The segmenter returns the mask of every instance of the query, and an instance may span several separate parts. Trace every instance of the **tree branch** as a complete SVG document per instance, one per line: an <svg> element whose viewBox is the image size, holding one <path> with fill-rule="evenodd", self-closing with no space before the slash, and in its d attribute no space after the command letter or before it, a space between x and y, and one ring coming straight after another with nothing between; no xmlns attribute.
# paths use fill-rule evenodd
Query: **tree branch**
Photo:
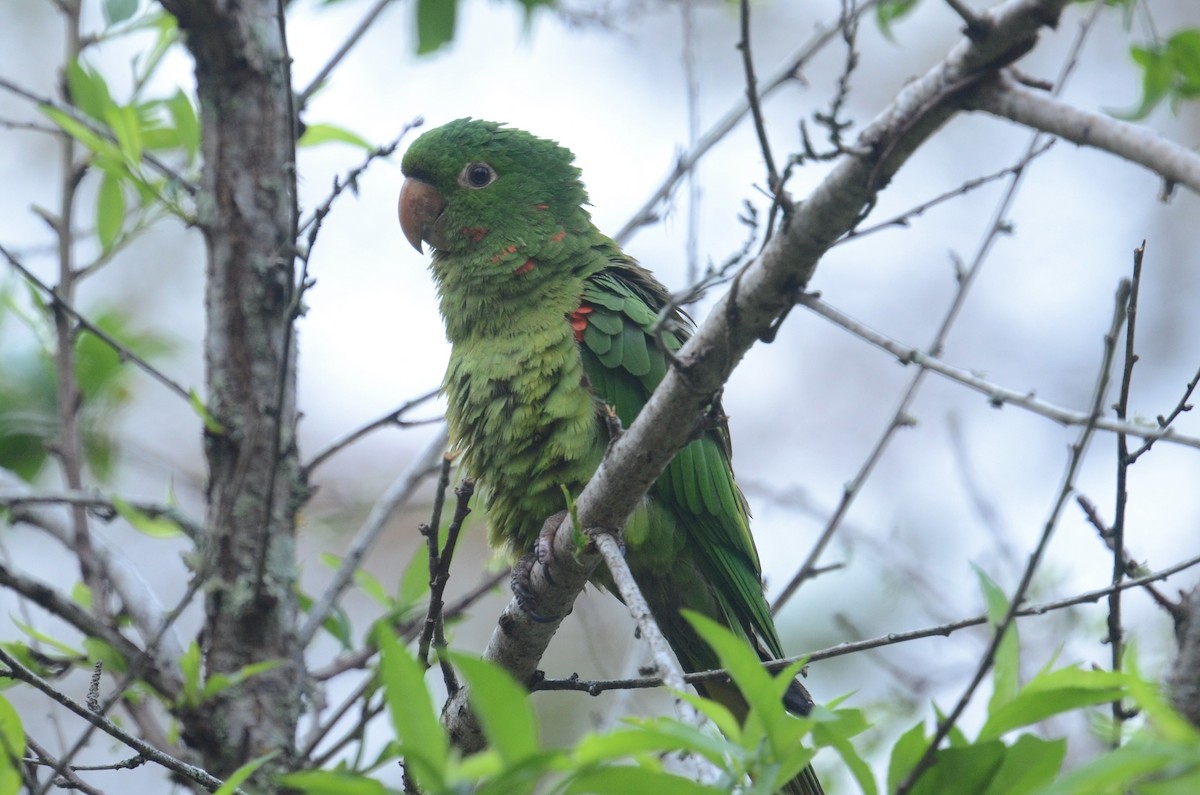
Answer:
<svg viewBox="0 0 1200 795"><path fill-rule="evenodd" d="M1185 436L1164 425L1153 425L1110 419L1103 417L1095 418L1088 412L1061 407L1036 398L1032 391L1023 393L991 382L968 370L952 366L914 346L898 342L845 315L814 294L805 294L797 303L811 310L861 339L891 354L902 364L912 364L970 388L986 396L990 404L997 408L1011 404L1052 420L1064 426L1085 426L1092 423L1099 430L1124 434L1153 441L1160 440L1188 447L1200 449L1200 437Z"/></svg>
<svg viewBox="0 0 1200 795"><path fill-rule="evenodd" d="M987 624L990 620L986 614L905 632L890 632L885 635L854 642L845 642L829 647L763 663L763 667L771 671L779 671L801 660L813 663L932 637L946 637L963 629ZM1126 580L1116 585L1111 584L1059 600L1031 605L1018 609L1014 615L1020 617L1032 617L1083 604L1100 602L1113 592L1145 587L1185 570L1200 565L1200 556L1195 556L1164 569L1136 578ZM662 678L655 676L613 680L585 680L574 675L561 679L540 679L534 687L535 691L563 691L584 692L594 696L613 690L654 688L664 685ZM728 675L723 669L685 674L684 679L689 684L728 680ZM1195 668L1187 673L1193 680ZM1195 698L1200 699L1200 688Z"/></svg>
<svg viewBox="0 0 1200 795"><path fill-rule="evenodd" d="M67 697L0 648L0 661L8 667L8 671L0 671L0 676L7 676L29 684L89 723L136 751L148 760L160 765L188 780L198 784L211 792L223 786L224 782L204 770L184 762L164 752L126 732L103 715L92 712L84 706ZM236 788L232 791L237 795L247 795L242 789Z"/></svg>
<svg viewBox="0 0 1200 795"><path fill-rule="evenodd" d="M408 470L388 488L376 503L352 542L331 582L311 609L299 635L300 648L307 647L341 595L353 580L353 576L367 553L375 544L395 511L409 500L423 481L436 470L449 442L447 432L444 425L437 435Z"/></svg>
<svg viewBox="0 0 1200 795"><path fill-rule="evenodd" d="M688 440L717 392L751 344L772 332L776 323L796 302L824 253L860 219L862 211L914 151L957 111L960 91L1030 50L1042 25L1053 24L1068 0L1009 0L986 15L995 27L983 42L961 41L941 63L913 82L861 134L855 151L871 151L871 157L844 156L764 250L740 275L706 321L678 353L677 360L630 427L611 446L596 473L575 502L581 527L622 527L644 494ZM541 623L514 602L506 608L483 656L503 663L518 680L527 683L556 628L595 567L595 555L573 551L570 516L554 535L554 575L547 583L543 563L534 563L530 577L539 615L557 617ZM457 745L468 750L480 747L482 738L469 715L465 687L447 705L442 715ZM547 600L561 609L547 609Z"/></svg>
<svg viewBox="0 0 1200 795"><path fill-rule="evenodd" d="M1078 109L1050 95L1023 87L1003 74L998 76L982 84L969 94L966 100L968 108L987 112L1071 141L1081 146L1089 146L1108 152L1128 161L1139 164L1160 175L1169 185L1182 184L1200 194L1200 155L1161 136L1152 130L1108 116Z"/></svg>

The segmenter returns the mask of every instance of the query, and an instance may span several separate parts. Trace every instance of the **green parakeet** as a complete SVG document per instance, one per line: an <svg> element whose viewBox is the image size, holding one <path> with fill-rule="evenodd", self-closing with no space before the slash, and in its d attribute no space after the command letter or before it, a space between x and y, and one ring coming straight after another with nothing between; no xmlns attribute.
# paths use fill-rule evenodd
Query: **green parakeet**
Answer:
<svg viewBox="0 0 1200 795"><path fill-rule="evenodd" d="M467 118L421 134L404 155L399 214L405 236L421 252L423 240L432 246L432 269L452 350L443 386L451 437L461 452L462 466L485 487L491 542L516 554L530 553L545 519L565 509L564 491L578 495L598 466L609 442L605 411L611 405L624 425L631 424L669 366L652 328L669 297L665 288L595 227L586 208L589 200L570 151L556 143L500 124ZM749 530L747 505L732 476L728 431L722 424L680 450L624 529L627 560L665 635L685 670L717 668L717 658L680 615L681 607L704 613L744 636L765 660L784 656L763 592L759 559ZM667 348L678 349L690 334L690 320L676 310L660 335ZM700 689L744 718L747 705L733 686L706 684ZM818 795L822 788L809 767L783 790L796 795ZM793 683L785 700L792 712L807 714L813 702L800 683Z"/></svg>

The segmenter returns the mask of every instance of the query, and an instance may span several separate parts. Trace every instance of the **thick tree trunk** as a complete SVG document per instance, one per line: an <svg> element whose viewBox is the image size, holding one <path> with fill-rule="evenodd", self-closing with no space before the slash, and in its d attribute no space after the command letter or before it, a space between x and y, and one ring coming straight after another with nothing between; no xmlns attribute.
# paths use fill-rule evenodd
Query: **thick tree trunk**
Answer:
<svg viewBox="0 0 1200 795"><path fill-rule="evenodd" d="M164 4L178 19L195 62L203 136L205 200L200 204L207 247L206 331L207 407L222 427L205 434L209 468L207 538L201 557L208 576L203 648L207 675L234 673L259 661L278 660L277 666L220 695L185 724L185 739L200 751L210 772L224 776L249 759L277 749L288 767L301 705L301 664L296 632L294 532L296 512L306 493L295 446L294 244L296 233L294 146L295 128L286 43L277 0L164 0Z"/></svg>

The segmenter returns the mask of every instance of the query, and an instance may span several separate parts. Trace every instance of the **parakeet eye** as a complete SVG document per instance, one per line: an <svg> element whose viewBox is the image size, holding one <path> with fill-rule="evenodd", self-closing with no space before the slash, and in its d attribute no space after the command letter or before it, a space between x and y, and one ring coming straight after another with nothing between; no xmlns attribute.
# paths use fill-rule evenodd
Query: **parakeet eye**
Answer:
<svg viewBox="0 0 1200 795"><path fill-rule="evenodd" d="M460 175L458 181L463 187L478 189L488 186L496 179L496 173L488 164L480 162L474 162L466 165Z"/></svg>

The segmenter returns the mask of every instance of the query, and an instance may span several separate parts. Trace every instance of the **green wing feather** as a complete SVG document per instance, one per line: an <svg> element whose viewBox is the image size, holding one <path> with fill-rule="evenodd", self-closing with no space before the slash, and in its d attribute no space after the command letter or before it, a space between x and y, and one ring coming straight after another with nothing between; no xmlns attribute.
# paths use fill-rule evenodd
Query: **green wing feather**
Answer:
<svg viewBox="0 0 1200 795"><path fill-rule="evenodd" d="M759 559L750 533L747 506L732 477L728 431L723 425L710 430L680 451L651 490L649 497L658 507L646 521L657 521L669 527L650 527L644 544L665 546L669 548L642 552L634 547L641 539L631 539L630 562L636 566L638 556L651 559L668 557L678 550L689 556L702 577L687 586L707 591L690 599L701 603L675 606L703 607L706 600L712 604L706 612L744 634L764 655L782 656L781 646L762 591ZM581 347L584 369L599 401L611 405L625 426L633 421L667 371L668 360L653 329L667 298L665 290L644 270L614 252L610 267L586 279L582 302L589 310ZM670 638L686 667L715 665L708 649L690 637ZM659 336L668 349L678 350L690 333L690 320L677 311ZM676 626L674 634L667 618L667 636L691 633Z"/></svg>

